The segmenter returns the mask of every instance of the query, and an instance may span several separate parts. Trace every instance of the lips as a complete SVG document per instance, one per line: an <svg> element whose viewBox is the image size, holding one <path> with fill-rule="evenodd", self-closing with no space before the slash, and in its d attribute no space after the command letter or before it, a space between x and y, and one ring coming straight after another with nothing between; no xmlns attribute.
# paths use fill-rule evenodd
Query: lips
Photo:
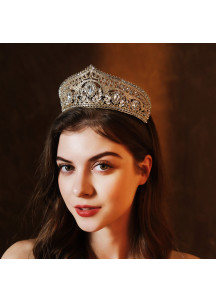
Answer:
<svg viewBox="0 0 216 302"><path fill-rule="evenodd" d="M74 207L76 208L75 209L78 215L82 217L90 217L96 214L101 208L102 207L98 207L87 205L78 205Z"/></svg>

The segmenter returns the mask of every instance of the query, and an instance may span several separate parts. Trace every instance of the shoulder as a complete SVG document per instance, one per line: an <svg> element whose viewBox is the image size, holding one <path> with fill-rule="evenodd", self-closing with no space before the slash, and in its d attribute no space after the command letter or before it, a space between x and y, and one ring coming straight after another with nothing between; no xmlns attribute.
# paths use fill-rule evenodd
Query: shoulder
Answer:
<svg viewBox="0 0 216 302"><path fill-rule="evenodd" d="M31 239L27 240L19 241L15 243L6 250L2 257L2 259L34 259L33 252L33 248L35 240L34 239Z"/></svg>
<svg viewBox="0 0 216 302"><path fill-rule="evenodd" d="M169 260L170 259L200 259L200 258L194 255L190 254L177 251L173 250L172 250L170 254Z"/></svg>

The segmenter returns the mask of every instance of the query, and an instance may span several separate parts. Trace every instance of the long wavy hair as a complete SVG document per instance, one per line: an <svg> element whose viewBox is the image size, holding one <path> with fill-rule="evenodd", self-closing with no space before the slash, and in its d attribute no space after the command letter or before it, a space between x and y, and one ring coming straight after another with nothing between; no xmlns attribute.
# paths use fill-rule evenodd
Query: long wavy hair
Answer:
<svg viewBox="0 0 216 302"><path fill-rule="evenodd" d="M129 253L132 258L168 258L173 247L173 242L171 233L167 225L164 213L164 204L163 191L164 187L162 161L160 147L157 132L151 116L146 124L141 121L137 118L124 113L111 110L83 108L74 108L61 113L55 120L51 126L45 144L44 150L40 159L40 163L38 171L39 179L33 196L34 210L40 208L40 221L37 220L37 226L33 235L35 240L33 252L35 258L71 258L76 259L96 257L90 245L88 238L88 234L79 228L73 216L67 208L59 190L58 181L58 168L56 162L58 144L60 135L64 131L77 131L89 127L93 129L96 133L105 137L119 144L123 144L132 155L137 163L143 161L147 154L152 155L152 168L148 179L146 183L138 187L134 199L131 210L128 228L129 248Z"/></svg>

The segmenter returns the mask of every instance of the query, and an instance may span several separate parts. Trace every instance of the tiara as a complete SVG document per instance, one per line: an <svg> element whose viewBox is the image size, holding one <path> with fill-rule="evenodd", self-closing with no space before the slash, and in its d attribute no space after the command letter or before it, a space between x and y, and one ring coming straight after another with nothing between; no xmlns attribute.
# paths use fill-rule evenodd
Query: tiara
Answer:
<svg viewBox="0 0 216 302"><path fill-rule="evenodd" d="M150 115L151 107L150 99L146 92L137 86L120 78L105 73L97 69L92 64L82 71L67 78L61 85L59 89L59 95L61 103L62 112L75 107L82 107L106 109L116 110L136 117L146 123Z"/></svg>

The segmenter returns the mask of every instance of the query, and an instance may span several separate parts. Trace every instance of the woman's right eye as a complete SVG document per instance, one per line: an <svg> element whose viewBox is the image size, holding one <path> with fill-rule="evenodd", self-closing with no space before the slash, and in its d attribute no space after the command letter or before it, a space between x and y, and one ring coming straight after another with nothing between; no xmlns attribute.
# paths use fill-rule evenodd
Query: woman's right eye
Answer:
<svg viewBox="0 0 216 302"><path fill-rule="evenodd" d="M59 165L59 170L65 173L67 173L74 170L74 167L70 165Z"/></svg>

